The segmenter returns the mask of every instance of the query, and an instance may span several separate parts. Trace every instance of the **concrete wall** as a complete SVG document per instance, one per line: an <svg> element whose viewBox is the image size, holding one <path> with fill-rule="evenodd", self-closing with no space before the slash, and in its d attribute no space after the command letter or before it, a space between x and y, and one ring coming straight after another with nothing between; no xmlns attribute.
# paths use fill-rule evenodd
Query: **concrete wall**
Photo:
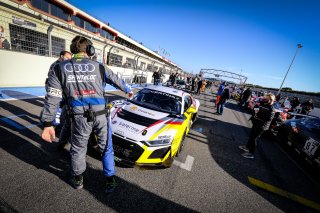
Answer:
<svg viewBox="0 0 320 213"><path fill-rule="evenodd" d="M54 58L22 53L9 51L0 49L0 60L1 58L0 67L0 87L19 87L40 86L44 86L45 80L47 76L50 65L58 58Z"/></svg>
<svg viewBox="0 0 320 213"><path fill-rule="evenodd" d="M0 56L1 60L0 67L0 87L23 87L44 86L45 79L47 78L47 74L50 66L57 58L48 57L16 52L0 49ZM126 77L133 76L133 69L118 67L108 66L110 69L121 76ZM144 72L147 76L147 83L152 83L152 72ZM169 75L165 74L164 82L168 80ZM142 73L142 71L138 71L138 73Z"/></svg>

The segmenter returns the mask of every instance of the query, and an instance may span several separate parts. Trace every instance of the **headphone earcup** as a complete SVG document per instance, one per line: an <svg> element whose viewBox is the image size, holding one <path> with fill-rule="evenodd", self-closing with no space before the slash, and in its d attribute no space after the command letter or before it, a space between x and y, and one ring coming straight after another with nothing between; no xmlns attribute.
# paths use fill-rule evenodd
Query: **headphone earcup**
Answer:
<svg viewBox="0 0 320 213"><path fill-rule="evenodd" d="M90 57L95 55L95 50L94 46L90 45L88 45L86 49L86 52L89 57Z"/></svg>
<svg viewBox="0 0 320 213"><path fill-rule="evenodd" d="M77 53L77 49L76 44L72 43L70 46L70 50L72 54L76 54Z"/></svg>

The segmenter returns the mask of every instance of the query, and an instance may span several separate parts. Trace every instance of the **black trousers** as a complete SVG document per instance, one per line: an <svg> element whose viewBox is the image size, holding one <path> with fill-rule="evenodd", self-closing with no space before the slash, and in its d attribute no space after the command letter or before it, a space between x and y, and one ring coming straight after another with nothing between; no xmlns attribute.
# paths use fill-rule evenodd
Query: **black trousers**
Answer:
<svg viewBox="0 0 320 213"><path fill-rule="evenodd" d="M249 150L249 153L253 154L257 145L257 139L261 136L264 131L260 126L257 126L253 125L250 133L249 139L246 146Z"/></svg>

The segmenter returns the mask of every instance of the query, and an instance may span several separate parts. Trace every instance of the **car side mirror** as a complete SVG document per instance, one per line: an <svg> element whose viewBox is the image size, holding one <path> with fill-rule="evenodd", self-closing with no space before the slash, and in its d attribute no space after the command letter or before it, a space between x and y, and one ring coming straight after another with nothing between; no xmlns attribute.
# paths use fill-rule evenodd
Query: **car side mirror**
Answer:
<svg viewBox="0 0 320 213"><path fill-rule="evenodd" d="M190 106L187 110L186 112L189 114L192 113L192 114L196 113L196 108L195 108L192 106Z"/></svg>

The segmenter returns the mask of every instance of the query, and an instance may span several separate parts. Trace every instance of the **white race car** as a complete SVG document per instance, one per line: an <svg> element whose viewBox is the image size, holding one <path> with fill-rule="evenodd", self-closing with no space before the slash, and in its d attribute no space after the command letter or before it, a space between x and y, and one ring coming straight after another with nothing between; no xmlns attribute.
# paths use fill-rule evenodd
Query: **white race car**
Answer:
<svg viewBox="0 0 320 213"><path fill-rule="evenodd" d="M139 91L131 100L120 101L115 101L111 110L111 120L113 133L112 137L115 156L115 160L124 164L132 166L137 165L160 165L170 167L173 161L173 158L179 154L183 146L183 142L185 137L188 133L192 125L196 120L200 102L187 93L183 91L172 88L160 86L149 86Z"/></svg>

